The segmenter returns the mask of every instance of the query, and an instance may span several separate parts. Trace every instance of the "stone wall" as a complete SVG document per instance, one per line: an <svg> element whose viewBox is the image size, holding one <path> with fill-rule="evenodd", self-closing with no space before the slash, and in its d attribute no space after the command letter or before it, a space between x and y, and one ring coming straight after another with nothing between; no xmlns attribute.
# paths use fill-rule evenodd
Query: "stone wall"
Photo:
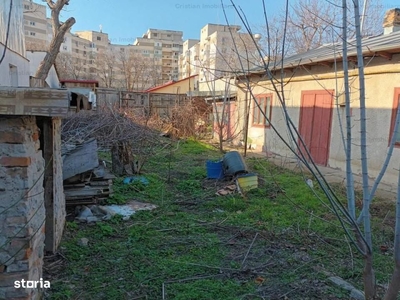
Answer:
<svg viewBox="0 0 400 300"><path fill-rule="evenodd" d="M23 280L39 280L42 276L43 255L45 234L44 232L45 216L43 178L45 164L39 142L39 133L35 117L6 117L0 116L0 299L39 299L39 289L14 289L14 282Z"/></svg>

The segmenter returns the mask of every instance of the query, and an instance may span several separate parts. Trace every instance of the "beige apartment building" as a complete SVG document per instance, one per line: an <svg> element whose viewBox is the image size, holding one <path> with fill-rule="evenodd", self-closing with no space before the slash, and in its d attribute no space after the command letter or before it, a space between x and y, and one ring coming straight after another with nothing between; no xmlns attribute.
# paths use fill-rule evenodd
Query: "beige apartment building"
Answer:
<svg viewBox="0 0 400 300"><path fill-rule="evenodd" d="M147 57L153 57L156 63L161 66L161 81L166 82L170 80L178 80L179 76L179 58L183 49L183 32L181 31L153 29L149 29L141 38L137 38L133 45L140 47L144 56Z"/></svg>
<svg viewBox="0 0 400 300"><path fill-rule="evenodd" d="M184 50L180 58L180 77L183 78L189 75L198 74L200 83L204 82L213 81L224 76L231 75L243 69L247 70L253 68L257 65L258 59L257 50L252 37L247 33L240 32L241 27L237 25L206 24L200 31L200 39L196 44L195 40L187 40L184 44ZM261 35L255 35L254 40L258 41Z"/></svg>
<svg viewBox="0 0 400 300"><path fill-rule="evenodd" d="M39 4L33 2L28 0L24 0L23 4L24 8L23 13L25 42L27 50L46 50L48 43L48 23L46 17L46 6Z"/></svg>

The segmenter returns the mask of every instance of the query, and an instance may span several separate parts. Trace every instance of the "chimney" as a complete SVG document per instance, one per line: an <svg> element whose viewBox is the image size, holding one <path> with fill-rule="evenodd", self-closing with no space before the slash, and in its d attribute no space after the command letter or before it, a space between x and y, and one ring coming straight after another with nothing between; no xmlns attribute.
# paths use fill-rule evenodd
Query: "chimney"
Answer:
<svg viewBox="0 0 400 300"><path fill-rule="evenodd" d="M383 25L384 30L384 34L389 34L395 32L400 31L400 9L398 8L394 8L387 11L384 18Z"/></svg>

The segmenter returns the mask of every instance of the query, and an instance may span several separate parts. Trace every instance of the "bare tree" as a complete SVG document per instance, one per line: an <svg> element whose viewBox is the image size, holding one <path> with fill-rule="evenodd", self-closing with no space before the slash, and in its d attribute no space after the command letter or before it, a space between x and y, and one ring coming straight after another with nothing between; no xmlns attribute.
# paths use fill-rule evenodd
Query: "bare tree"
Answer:
<svg viewBox="0 0 400 300"><path fill-rule="evenodd" d="M268 79L269 86L276 96L282 109L284 120L289 137L289 141L284 138L258 104L252 90L251 82L247 76L242 76L242 83L250 94L253 101L270 125L272 129L298 160L300 166L304 166L313 174L341 225L346 235L363 258L364 262L363 278L365 299L376 299L376 285L373 264L373 239L371 225L370 205L380 182L387 169L399 129L400 117L400 104L398 109L394 127L394 132L391 138L384 162L379 173L371 187L369 183L370 178L368 166L367 145L367 111L365 97L364 57L362 52L363 46L361 22L362 18L360 10L359 0L342 0L338 5L331 1L327 4L333 11L339 9L339 19L332 20L325 15L329 10L323 9L321 16L314 9L318 2L308 0L303 2L302 11L298 11L298 23L290 16L288 2L286 0L286 11L283 18L283 32L282 57L280 64L270 65L271 55L264 56L260 48L258 52L263 61L264 76ZM297 24L299 42L303 41L305 47L297 51L305 51L317 46L327 39L326 34L330 31L330 37L341 41L340 55L343 59L343 67L345 91L346 115L346 129L341 131L346 160L347 208L342 204L316 164L296 125L293 121L286 106L285 87L289 84L291 79L285 73L284 66L287 43L294 42L290 38L289 29L292 24ZM352 166L352 148L354 148L352 137L352 122L350 116L350 109L348 59L347 51L348 41L352 38L356 39L351 42L356 45L357 52L358 84L358 93L360 117L360 144L355 147L361 152L362 184L363 204L357 218L355 202ZM395 246L394 256L395 268L385 296L385 300L396 300L400 290L400 172L399 179L396 209ZM232 0L230 1L250 34L252 32L246 18ZM266 2L263 0L263 8L267 29L269 29L269 22L266 12ZM319 21L325 18L331 25L318 27ZM315 18L305 18L304 14L315 11ZM243 66L242 71L248 72ZM269 55L272 49L267 49Z"/></svg>
<svg viewBox="0 0 400 300"><path fill-rule="evenodd" d="M66 79L76 79L74 80L83 79L88 79L87 72L85 72L86 65L86 61L83 59L75 57L68 53L59 53L56 60L56 64L58 72L60 77Z"/></svg>
<svg viewBox="0 0 400 300"><path fill-rule="evenodd" d="M97 75L102 81L104 86L108 88L115 87L116 81L116 73L118 69L116 64L117 60L116 55L112 49L101 49L100 50L96 58Z"/></svg>
<svg viewBox="0 0 400 300"><path fill-rule="evenodd" d="M68 30L74 25L76 21L73 17L68 18L65 22L60 22L60 13L64 6L69 4L69 0L57 0L56 2L51 0L46 0L46 2L51 11L52 28L53 32L53 37L46 55L42 62L40 64L36 72L35 77L40 79L45 80L51 68L55 62L65 35Z"/></svg>
<svg viewBox="0 0 400 300"><path fill-rule="evenodd" d="M301 53L321 46L324 44L341 41L342 31L343 26L341 15L341 0L324 1L312 0L297 0L291 4L287 11L287 22L285 27L284 21L286 12L282 12L279 18L269 22L269 34L271 38L271 42L277 44L276 41L281 41L284 33L282 29L286 27L285 34L287 54ZM369 1L364 14L364 26L362 32L362 36L368 36L380 34L382 30L381 22L383 15L381 0ZM354 20L348 19L346 24L347 36L354 39L356 30ZM349 14L354 15L354 6L347 7ZM334 35L334 40L331 39Z"/></svg>

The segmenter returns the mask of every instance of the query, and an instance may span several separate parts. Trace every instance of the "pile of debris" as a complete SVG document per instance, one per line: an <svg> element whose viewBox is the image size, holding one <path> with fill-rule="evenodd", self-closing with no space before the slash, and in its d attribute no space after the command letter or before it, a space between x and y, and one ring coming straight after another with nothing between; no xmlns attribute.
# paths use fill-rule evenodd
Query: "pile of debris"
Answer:
<svg viewBox="0 0 400 300"><path fill-rule="evenodd" d="M104 162L99 162L97 151L97 143L95 139L90 139L86 141L77 141L62 144L63 171L64 191L67 205L73 205L94 204L111 196L112 192L112 180L116 177L108 171Z"/></svg>

